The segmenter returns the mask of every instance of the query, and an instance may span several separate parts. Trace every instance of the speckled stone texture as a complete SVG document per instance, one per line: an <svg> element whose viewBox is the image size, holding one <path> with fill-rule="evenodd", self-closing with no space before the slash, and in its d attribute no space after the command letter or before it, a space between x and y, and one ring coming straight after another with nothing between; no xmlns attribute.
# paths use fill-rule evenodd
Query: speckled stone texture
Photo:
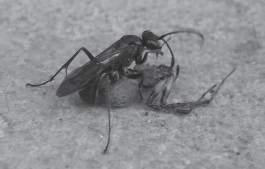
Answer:
<svg viewBox="0 0 265 169"><path fill-rule="evenodd" d="M92 168L139 169L143 168L162 169L182 168L189 169L219 169L264 168L265 164L265 104L265 4L265 0L200 0L196 1L188 0L183 1L179 0L157 1L145 0L85 1L55 0L51 1L43 0L0 0L0 44L1 72L0 99L1 103L0 122L0 169L74 168L83 169ZM38 88L25 87L28 82L36 83L48 80L82 45L90 50L93 55L97 55L122 36L128 34L139 35L148 28L158 35L176 30L181 27L195 28L205 35L205 43L200 51L200 40L197 36L182 34L171 37L170 43L180 66L180 75L172 89L168 102L194 101L213 84L218 83L233 67L237 67L236 71L227 81L213 102L208 106L195 109L188 115L183 115L154 111L137 99L128 107L111 109L112 130L109 150L107 154L101 154L107 141L108 122L106 105L89 106L82 102L77 93L60 99L54 94L65 75L63 70L53 82ZM69 67L69 72L89 60L82 52ZM150 64L170 63L170 53L165 51L164 57L154 61L151 56L148 60Z"/></svg>

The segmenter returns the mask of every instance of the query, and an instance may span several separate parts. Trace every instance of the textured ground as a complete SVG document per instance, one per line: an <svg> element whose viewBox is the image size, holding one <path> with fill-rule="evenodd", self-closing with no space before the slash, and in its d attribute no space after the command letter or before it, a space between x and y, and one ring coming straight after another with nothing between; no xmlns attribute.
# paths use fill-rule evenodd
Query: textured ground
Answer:
<svg viewBox="0 0 265 169"><path fill-rule="evenodd" d="M264 101L265 95L265 0L233 0L229 1L207 0L193 1L189 0L153 1L145 1L137 0L129 1L117 0L110 3L106 0L102 1L38 0L17 1L13 0L0 0L0 22L1 96L0 129L0 169L55 168L160 168L263 168L265 155ZM228 80L214 101L209 106L196 109L189 115L182 115L153 111L138 100L129 107L111 110L112 118L112 136L108 154L101 154L107 141L107 115L106 106L102 105L89 106L82 102L77 94L62 98L56 97L55 93L64 76L64 72L60 73L54 82L38 88L25 87L26 82L41 82L48 79L72 54L82 46L87 47L95 56L123 35L128 34L140 35L144 30L149 29L159 35L178 29L180 27L189 27L198 29L205 35L205 42L201 51L199 47L200 38L192 35L180 35L172 37L170 42L181 68L180 75L172 90L168 102L177 102L195 100L208 88L222 79L233 67L237 67L236 71ZM87 57L83 54L70 66L71 70L87 62ZM169 63L170 57L167 53L162 62ZM158 64L162 61L157 59Z"/></svg>

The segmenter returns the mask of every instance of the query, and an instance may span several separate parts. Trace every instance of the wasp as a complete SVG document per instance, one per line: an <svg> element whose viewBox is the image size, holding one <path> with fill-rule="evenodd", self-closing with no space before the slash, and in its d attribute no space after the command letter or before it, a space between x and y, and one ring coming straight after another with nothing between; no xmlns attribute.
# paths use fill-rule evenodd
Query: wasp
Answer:
<svg viewBox="0 0 265 169"><path fill-rule="evenodd" d="M26 86L31 86L33 87L45 85L47 83L52 81L58 74L61 70L65 69L66 74L65 78L60 85L56 93L57 97L62 97L77 92L83 101L89 104L94 104L96 99L96 95L99 82L105 78L108 77L113 80L117 79L117 72L126 75L126 68L130 66L134 62L138 65L145 63L147 59L148 54L151 53L155 54L156 56L163 55L161 40L169 46L164 38L169 35L181 33L190 33L195 34L202 38L202 42L204 39L203 35L198 31L194 29L187 28L183 28L176 31L170 32L165 34L161 36L158 36L149 30L144 31L141 37L134 35L126 35L114 43L109 47L95 57L84 47L81 47L55 74L48 80L44 82L39 84L35 84L27 83ZM67 69L70 64L82 50L88 57L91 60L81 67L74 69L68 76ZM104 153L106 153L109 144L110 136L110 118L109 107L108 105L109 129L109 135L107 144ZM143 57L144 51L145 53Z"/></svg>

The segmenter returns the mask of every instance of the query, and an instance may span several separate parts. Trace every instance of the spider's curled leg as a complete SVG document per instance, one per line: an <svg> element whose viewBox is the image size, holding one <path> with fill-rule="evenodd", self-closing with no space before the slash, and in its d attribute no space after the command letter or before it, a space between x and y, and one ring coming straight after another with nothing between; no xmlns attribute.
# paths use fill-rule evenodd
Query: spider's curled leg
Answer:
<svg viewBox="0 0 265 169"><path fill-rule="evenodd" d="M201 101L207 93L211 92L216 86L215 84L214 86L213 86L205 92L202 95L197 101L193 102L185 102L181 103L165 104L158 105L146 104L150 107L157 110L165 110L176 113L181 113L186 114L190 113L193 109L204 104L208 104Z"/></svg>
<svg viewBox="0 0 265 169"><path fill-rule="evenodd" d="M153 105L149 103L147 105L150 107L158 110L165 109L169 111L171 111L175 113L183 113L187 114L191 112L194 108L205 105L211 103L211 102L217 94L220 89L224 83L227 78L235 71L235 67L222 81L219 85L215 91L214 88L218 85L214 85L205 92L202 95L197 101L193 102L187 102L181 103L169 104ZM207 99L203 100L207 93L212 93L212 94L210 98L211 99ZM213 91L214 89L214 93Z"/></svg>

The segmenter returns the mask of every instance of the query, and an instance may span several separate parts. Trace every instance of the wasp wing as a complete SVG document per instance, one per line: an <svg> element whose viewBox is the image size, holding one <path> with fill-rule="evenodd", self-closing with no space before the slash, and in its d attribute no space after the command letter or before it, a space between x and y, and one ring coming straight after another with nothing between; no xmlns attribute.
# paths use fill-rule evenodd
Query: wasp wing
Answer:
<svg viewBox="0 0 265 169"><path fill-rule="evenodd" d="M122 55L127 53L127 47L128 47L130 43L139 43L140 39L139 37L131 35L126 35L121 38L121 39L117 41L97 56L94 58L96 58L96 62L94 61L90 61L81 67L78 68L74 70L67 76L66 77L61 84L56 94L58 97L62 97L70 94L77 91L82 90L87 87L88 83L91 83L91 80L95 79L95 77L99 77L109 68L111 68L111 65L106 62L108 60L113 61L109 63L113 63L114 57L115 56L117 57L122 54Z"/></svg>
<svg viewBox="0 0 265 169"><path fill-rule="evenodd" d="M101 78L100 76L95 76L91 81L87 83L84 89L79 91L78 93L82 100L88 104L94 104L95 102L97 89L98 87L98 83L100 82Z"/></svg>
<svg viewBox="0 0 265 169"><path fill-rule="evenodd" d="M141 45L142 45L142 41L140 37L133 35L126 35L121 38L121 39L117 41L97 56L96 55L96 59L98 62L102 62L109 58L110 58L114 55L122 52L126 50L129 44L133 44L132 43L138 46Z"/></svg>
<svg viewBox="0 0 265 169"><path fill-rule="evenodd" d="M83 66L78 68L73 71L64 79L59 88L57 91L56 95L59 97L61 97L65 96L82 89L85 88L85 85L100 73L100 66L97 65L97 64L90 62L88 62L90 63L85 65L87 66Z"/></svg>

